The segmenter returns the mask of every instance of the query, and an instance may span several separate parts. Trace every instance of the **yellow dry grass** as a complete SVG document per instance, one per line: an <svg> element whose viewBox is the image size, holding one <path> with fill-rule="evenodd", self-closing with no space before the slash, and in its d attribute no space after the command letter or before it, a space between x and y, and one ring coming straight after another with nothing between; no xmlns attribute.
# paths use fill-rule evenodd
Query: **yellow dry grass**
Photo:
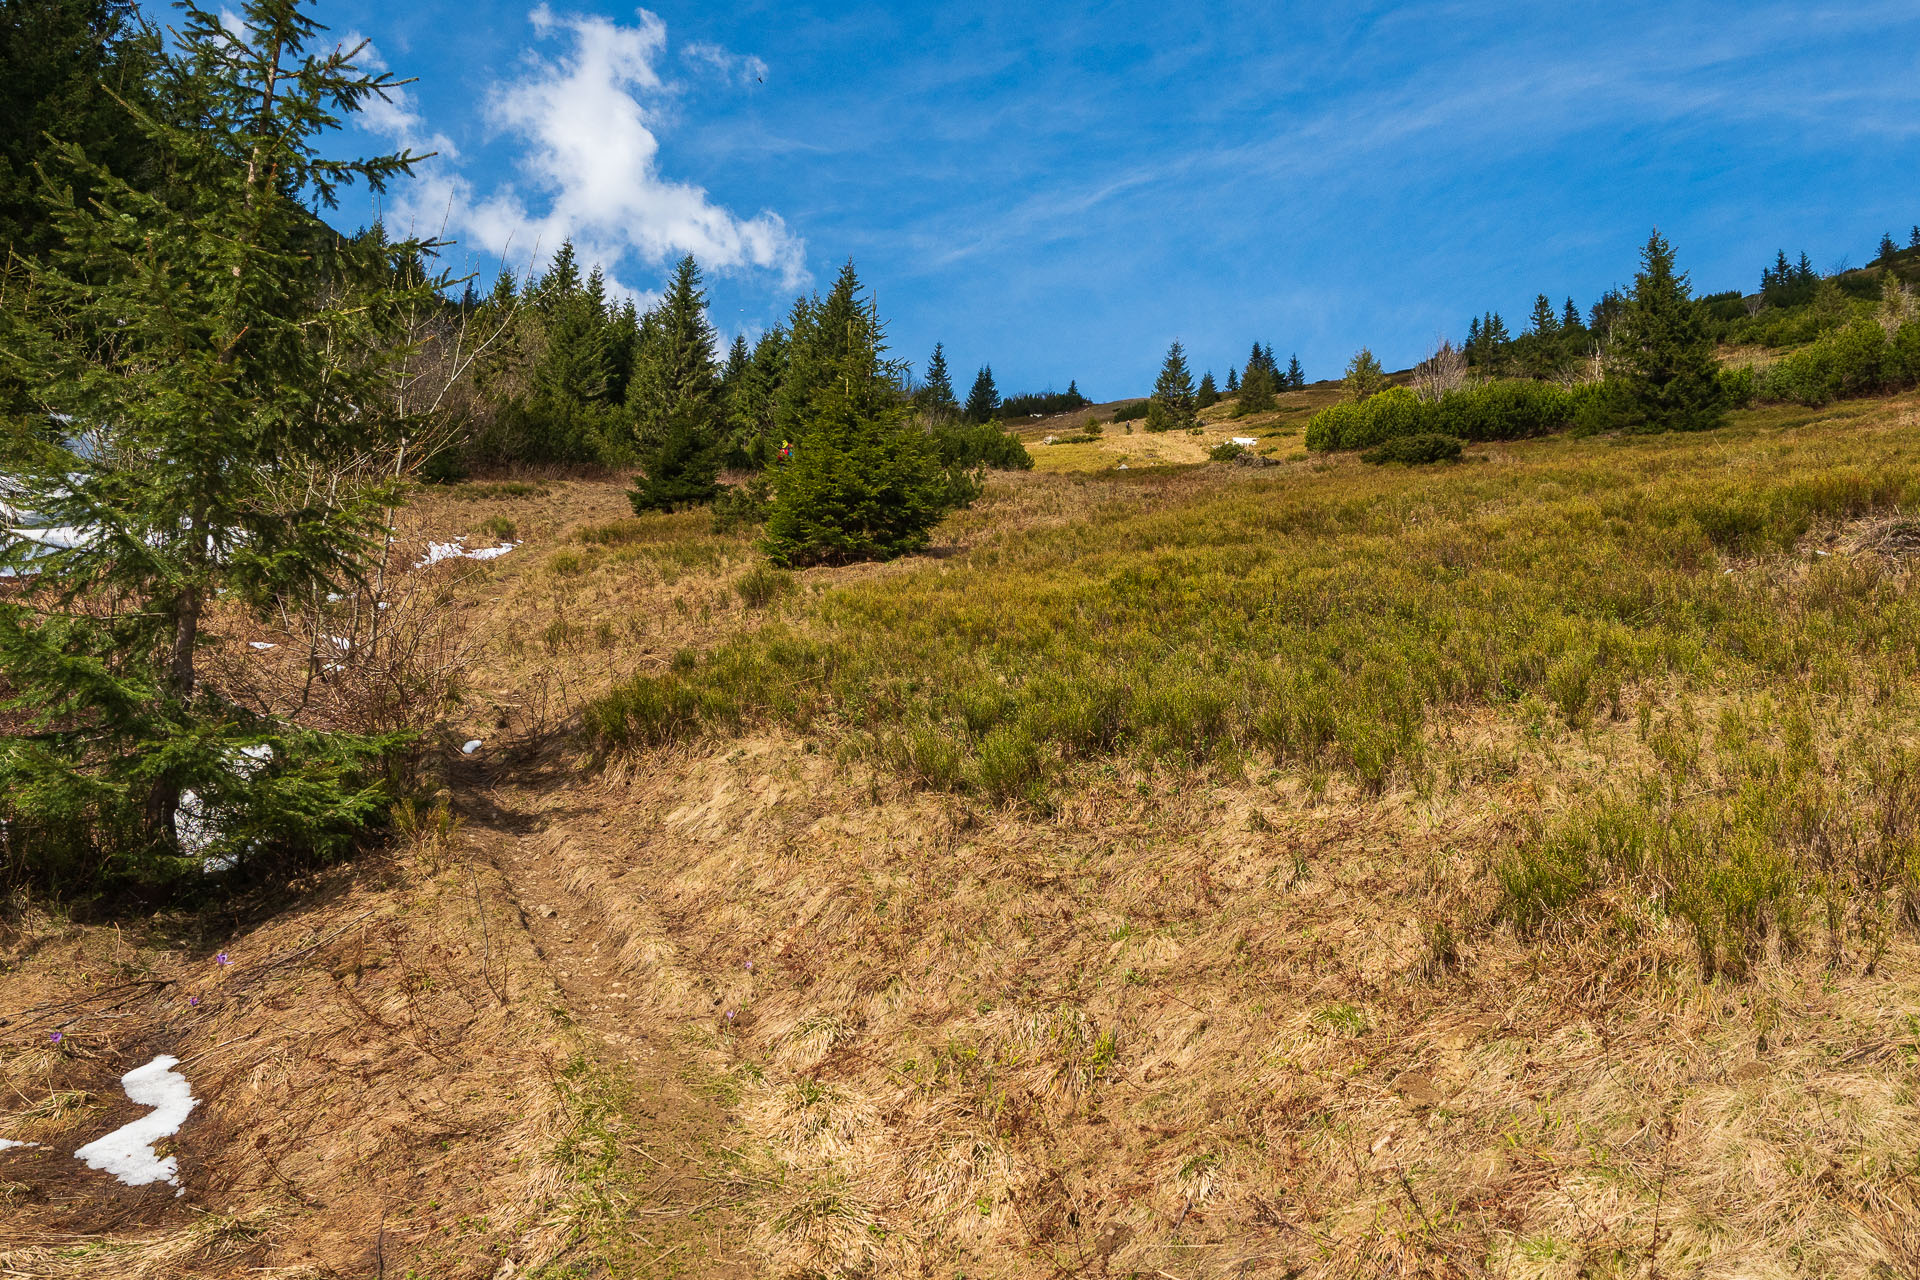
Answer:
<svg viewBox="0 0 1920 1280"><path fill-rule="evenodd" d="M1050 448L1114 457L1111 425L1098 445L1032 446L1042 472L994 477L982 504L947 521L925 559L791 574L791 589L751 605L735 585L759 562L748 535L714 536L701 515L630 518L618 481L549 477L536 496L427 491L402 517L409 548L511 519L521 546L501 560L449 569L448 619L474 656L445 737L486 739L487 777L452 775L455 792L489 858L432 846L322 878L287 912L220 937L234 953L273 958L347 929L194 1023L152 995L132 1019L101 1023L95 1058L54 1054L7 1029L7 1073L24 1081L7 1136L68 1137L102 1118L104 1062L165 1031L205 1057L210 1124L181 1135L187 1163L228 1177L206 1223L158 1201L107 1228L98 1201L58 1220L42 1187L13 1194L0 1274L75 1275L106 1257L124 1273L225 1275L258 1266L366 1275L367 1225L421 1275L526 1274L850 1276L1350 1276L1887 1278L1920 1274L1919 946L1907 927L1874 934L1851 916L1797 951L1773 942L1741 980L1703 977L1692 934L1659 897L1604 885L1594 906L1522 938L1503 915L1497 865L1541 829L1661 766L1673 723L1707 725L1688 784L1710 799L1786 732L1762 688L1650 678L1617 690L1609 713L1571 723L1533 698L1435 708L1419 766L1372 788L1329 768L1213 767L1119 753L1067 762L1041 804L921 791L874 765L836 725L759 727L595 762L565 735L574 712L617 682L777 622L812 635L834 594L1019 563L1019 550L1055 534L1110 551L1115 526L1174 528L1228 488L1249 504L1275 484L1346 486L1371 510L1420 481L1323 460L1253 473L1211 466L1130 478L1106 464L1045 473ZM4 1009L107 990L126 962L174 982L204 969L213 940L115 936L29 913L9 943ZM1912 401L1748 419L1739 434L1619 452L1653 470L1752 475L1826 431L1859 458L1902 451L1915 423ZM1811 533L1806 548L1728 564L1739 586L1806 609L1809 592L1841 590L1814 547L1885 560L1874 590L1910 591L1905 520L1885 513ZM1817 694L1819 771L1843 778L1849 727L1875 725L1912 746L1903 693L1863 681ZM639 1214L641 1157L664 1131L728 1207L725 1221ZM519 909L529 873L592 941L603 987L554 982ZM720 1116L681 1123L640 1078L613 1089L625 1036L673 1043ZM1318 388L1268 419L1206 422L1288 455ZM1477 464L1499 474L1612 442L1500 445ZM306 1096L326 1103L301 1146Z"/></svg>

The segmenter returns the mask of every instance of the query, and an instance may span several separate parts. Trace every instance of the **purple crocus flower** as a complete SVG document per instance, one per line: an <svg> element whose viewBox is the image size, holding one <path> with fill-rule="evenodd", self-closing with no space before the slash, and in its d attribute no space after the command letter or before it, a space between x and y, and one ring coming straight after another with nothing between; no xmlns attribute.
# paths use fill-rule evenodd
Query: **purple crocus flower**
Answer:
<svg viewBox="0 0 1920 1280"><path fill-rule="evenodd" d="M196 995L193 995L188 998L188 1003L190 1007L197 1007L200 1001L200 997Z"/></svg>
<svg viewBox="0 0 1920 1280"><path fill-rule="evenodd" d="M229 966L232 962L227 952L221 951L215 956L215 962L219 965L223 967Z"/></svg>
<svg viewBox="0 0 1920 1280"><path fill-rule="evenodd" d="M62 1042L64 1038L63 1033L59 1031L53 1031L50 1036L51 1043L58 1044Z"/></svg>

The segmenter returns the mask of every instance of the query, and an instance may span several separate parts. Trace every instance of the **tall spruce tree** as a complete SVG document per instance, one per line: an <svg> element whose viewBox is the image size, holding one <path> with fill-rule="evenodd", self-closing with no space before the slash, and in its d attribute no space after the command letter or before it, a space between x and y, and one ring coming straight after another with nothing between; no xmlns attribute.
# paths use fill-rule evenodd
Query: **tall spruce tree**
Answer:
<svg viewBox="0 0 1920 1280"><path fill-rule="evenodd" d="M929 359L925 384L921 391L922 409L935 421L950 419L959 415L960 407L956 398L942 344L937 342Z"/></svg>
<svg viewBox="0 0 1920 1280"><path fill-rule="evenodd" d="M776 326L763 334L754 346L751 368L735 425L737 446L751 466L765 467L777 453L778 409L786 380L789 358L789 333L784 327Z"/></svg>
<svg viewBox="0 0 1920 1280"><path fill-rule="evenodd" d="M630 496L637 511L705 502L717 493L716 479L725 446L714 331L708 319L701 275L691 254L677 264L674 277L659 305L650 313L651 339L643 346L627 399L643 474Z"/></svg>
<svg viewBox="0 0 1920 1280"><path fill-rule="evenodd" d="M1226 378L1225 391L1228 396L1239 394L1240 390L1240 382L1237 369L1230 366Z"/></svg>
<svg viewBox="0 0 1920 1280"><path fill-rule="evenodd" d="M982 366L977 374L965 405L964 414L967 421L975 423L985 423L997 417L1001 407L1001 398L997 390L990 366Z"/></svg>
<svg viewBox="0 0 1920 1280"><path fill-rule="evenodd" d="M1195 390L1182 343L1175 339L1170 346L1149 401L1145 426L1149 432L1162 432L1192 427L1196 421Z"/></svg>
<svg viewBox="0 0 1920 1280"><path fill-rule="evenodd" d="M1535 336L1550 339L1558 336L1559 322L1554 309L1547 295L1540 293L1536 297L1529 320L1529 333Z"/></svg>
<svg viewBox="0 0 1920 1280"><path fill-rule="evenodd" d="M1577 334L1584 329L1581 314L1570 295L1565 301L1560 322L1560 327L1563 333Z"/></svg>
<svg viewBox="0 0 1920 1280"><path fill-rule="evenodd" d="M1884 234L1878 247L1877 262L1882 265L1891 265L1897 257L1900 251L1898 245L1890 232Z"/></svg>
<svg viewBox="0 0 1920 1280"><path fill-rule="evenodd" d="M0 661L13 733L0 742L0 817L30 866L162 877L198 863L338 851L382 803L372 767L391 740L315 731L258 712L206 674L201 654L248 611L321 609L326 595L365 584L396 482L393 468L364 461L397 453L410 424L396 407L408 311L433 306L444 281L395 268L422 258L429 246L332 235L302 202L333 205L341 186L362 181L377 192L417 163L409 153L340 160L329 135L340 118L390 94L398 82L356 66L361 46L308 53L323 29L293 0L249 0L235 17L184 4L174 47L158 54L165 100L151 110L130 98L130 119L164 175L148 188L106 170L79 145L60 146L46 200L58 248L31 271L22 306L0 315L0 378L17 380L36 409L41 447L9 465L47 534L13 542L3 558L33 585L0 604Z"/></svg>
<svg viewBox="0 0 1920 1280"><path fill-rule="evenodd" d="M796 308L796 318L807 322L792 335L792 375L783 396L789 420L797 426L790 457L774 467L774 497L762 546L776 564L801 564L895 557L925 547L934 526L951 506L971 501L978 488L971 476L952 474L939 463L931 438L911 421L896 369L885 357L884 329L849 260L827 297Z"/></svg>
<svg viewBox="0 0 1920 1280"><path fill-rule="evenodd" d="M1219 402L1221 398L1212 373L1209 369L1203 374L1196 393L1196 409L1205 409Z"/></svg>
<svg viewBox="0 0 1920 1280"><path fill-rule="evenodd" d="M1675 270L1675 252L1656 229L1641 252L1642 266L1609 348L1608 373L1620 389L1619 399L1628 428L1641 431L1702 430L1719 426L1726 419L1727 396L1718 374L1714 343L1691 296L1687 274Z"/></svg>
<svg viewBox="0 0 1920 1280"><path fill-rule="evenodd" d="M1239 379L1239 398L1233 415L1239 417L1271 411L1275 404L1275 396L1279 389L1279 376L1268 350L1256 341L1253 346L1244 370Z"/></svg>
<svg viewBox="0 0 1920 1280"><path fill-rule="evenodd" d="M1289 366L1284 376L1287 389L1299 390L1305 388L1307 384L1304 373L1296 354L1290 355Z"/></svg>

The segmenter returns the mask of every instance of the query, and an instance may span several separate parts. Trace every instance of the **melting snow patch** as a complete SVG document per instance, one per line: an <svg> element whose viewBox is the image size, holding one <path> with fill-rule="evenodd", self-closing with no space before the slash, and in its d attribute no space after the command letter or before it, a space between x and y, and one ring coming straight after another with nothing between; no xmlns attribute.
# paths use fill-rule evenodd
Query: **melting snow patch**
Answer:
<svg viewBox="0 0 1920 1280"><path fill-rule="evenodd" d="M0 1138L0 1151L16 1148L36 1148L42 1144L31 1142Z"/></svg>
<svg viewBox="0 0 1920 1280"><path fill-rule="evenodd" d="M446 543L429 542L427 555L416 564L414 568L423 568L448 559L461 558L476 560L489 560L506 554L515 548L515 543L507 542L495 547L468 549L464 546L465 540L464 535Z"/></svg>
<svg viewBox="0 0 1920 1280"><path fill-rule="evenodd" d="M474 739L466 742L461 749L463 754L468 755L472 755L483 745L482 740Z"/></svg>
<svg viewBox="0 0 1920 1280"><path fill-rule="evenodd" d="M111 1174L125 1185L140 1186L163 1181L176 1187L176 1197L185 1193L179 1182L177 1157L158 1157L152 1144L175 1134L198 1103L186 1078L173 1070L179 1059L163 1054L146 1065L125 1074L120 1080L128 1097L137 1104L154 1109L146 1115L78 1149L74 1154L91 1168Z"/></svg>
<svg viewBox="0 0 1920 1280"><path fill-rule="evenodd" d="M1255 447L1258 443L1257 438L1249 437L1231 437L1231 443L1243 447Z"/></svg>

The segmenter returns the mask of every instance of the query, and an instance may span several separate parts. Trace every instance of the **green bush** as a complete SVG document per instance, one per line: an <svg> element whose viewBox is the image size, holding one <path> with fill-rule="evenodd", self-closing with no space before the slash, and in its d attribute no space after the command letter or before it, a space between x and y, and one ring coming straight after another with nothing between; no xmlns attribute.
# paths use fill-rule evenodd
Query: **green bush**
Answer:
<svg viewBox="0 0 1920 1280"><path fill-rule="evenodd" d="M1451 436L1429 433L1395 437L1363 453L1362 460L1375 465L1395 464L1419 465L1458 460L1462 452L1462 442Z"/></svg>
<svg viewBox="0 0 1920 1280"><path fill-rule="evenodd" d="M1232 462L1247 451L1243 446L1227 441L1213 447L1208 454L1209 460L1216 462Z"/></svg>
<svg viewBox="0 0 1920 1280"><path fill-rule="evenodd" d="M1901 346L1910 322L1892 344L1877 321L1863 316L1782 358L1759 375L1757 390L1762 399L1818 406L1846 397L1893 389L1912 380L1906 354L1920 338Z"/></svg>
<svg viewBox="0 0 1920 1280"><path fill-rule="evenodd" d="M1437 402L1430 430L1462 440L1476 442L1506 441L1547 435L1571 426L1586 389L1572 390L1555 385L1531 381L1498 381L1449 393Z"/></svg>
<svg viewBox="0 0 1920 1280"><path fill-rule="evenodd" d="M1112 421L1117 424L1140 420L1146 418L1149 411L1150 401L1144 399L1124 405L1115 411Z"/></svg>
<svg viewBox="0 0 1920 1280"><path fill-rule="evenodd" d="M1003 430L997 422L975 423L951 421L936 425L931 432L939 456L946 467L967 470L982 466L999 470L1031 470L1034 461L1017 436Z"/></svg>
<svg viewBox="0 0 1920 1280"><path fill-rule="evenodd" d="M1306 445L1309 450L1364 449L1400 437L1429 434L1474 442L1504 441L1541 436L1565 429L1579 421L1583 407L1600 392L1590 385L1572 389L1533 381L1498 381L1449 393L1437 402L1422 402L1406 388L1391 388L1360 402L1336 404L1318 413L1307 424Z"/></svg>

